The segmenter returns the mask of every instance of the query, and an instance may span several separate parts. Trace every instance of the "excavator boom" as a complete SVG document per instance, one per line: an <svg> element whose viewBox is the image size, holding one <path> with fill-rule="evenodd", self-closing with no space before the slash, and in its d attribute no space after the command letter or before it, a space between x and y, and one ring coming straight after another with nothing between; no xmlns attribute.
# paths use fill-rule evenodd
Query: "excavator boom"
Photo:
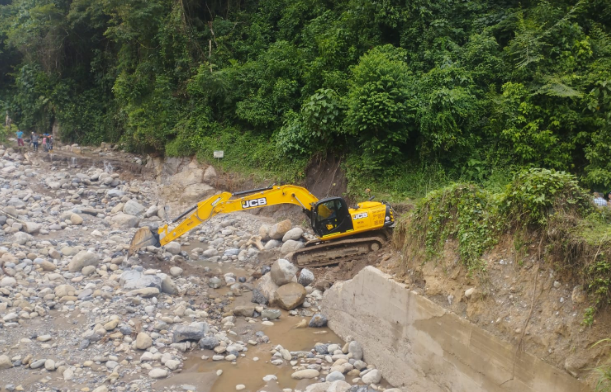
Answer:
<svg viewBox="0 0 611 392"><path fill-rule="evenodd" d="M130 256L140 248L151 245L162 246L174 240L218 214L252 209L281 204L292 204L300 206L305 210L310 211L318 199L305 188L292 185L276 186L235 193L222 192L200 202L177 218L172 223L176 222L187 216L180 224L170 230L168 224L159 228L157 235L145 226L137 231L132 241L129 251Z"/></svg>

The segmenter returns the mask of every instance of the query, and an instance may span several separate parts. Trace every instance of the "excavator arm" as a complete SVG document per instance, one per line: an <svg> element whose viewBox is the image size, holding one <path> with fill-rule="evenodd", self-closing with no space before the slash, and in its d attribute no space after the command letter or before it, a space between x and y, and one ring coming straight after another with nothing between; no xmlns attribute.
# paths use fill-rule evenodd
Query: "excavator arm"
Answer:
<svg viewBox="0 0 611 392"><path fill-rule="evenodd" d="M189 231L218 214L240 211L282 204L292 204L300 206L305 210L311 211L312 205L319 200L305 188L292 185L276 186L235 193L222 192L200 202L170 223L177 222L187 216L180 224L170 230L168 223L159 228L156 234L146 227L139 229L132 240L129 251L130 256L140 248L150 245L162 246L180 237Z"/></svg>

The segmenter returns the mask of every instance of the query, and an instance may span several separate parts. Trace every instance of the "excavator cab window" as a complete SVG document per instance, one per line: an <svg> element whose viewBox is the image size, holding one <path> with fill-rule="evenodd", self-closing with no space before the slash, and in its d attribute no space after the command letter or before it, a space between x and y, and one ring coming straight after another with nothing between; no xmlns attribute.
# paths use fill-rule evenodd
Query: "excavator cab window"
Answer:
<svg viewBox="0 0 611 392"><path fill-rule="evenodd" d="M352 221L350 217L346 203L342 198L335 198L331 199L323 200L316 205L314 224L314 230L320 237L334 233L341 233L346 231L352 229Z"/></svg>

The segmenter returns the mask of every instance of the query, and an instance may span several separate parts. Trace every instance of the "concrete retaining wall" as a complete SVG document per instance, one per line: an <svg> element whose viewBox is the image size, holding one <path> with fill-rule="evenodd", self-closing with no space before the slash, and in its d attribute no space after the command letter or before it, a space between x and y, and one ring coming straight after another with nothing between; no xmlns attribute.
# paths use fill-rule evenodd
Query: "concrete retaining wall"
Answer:
<svg viewBox="0 0 611 392"><path fill-rule="evenodd" d="M328 317L331 329L345 339L349 334L363 345L366 362L375 365L389 382L410 392L495 392L499 391L534 392L589 392L589 388L562 370L554 367L498 338L425 298L409 290L402 284L392 281L389 276L373 267L366 267L350 281L337 283L325 293L323 301L323 312Z"/></svg>

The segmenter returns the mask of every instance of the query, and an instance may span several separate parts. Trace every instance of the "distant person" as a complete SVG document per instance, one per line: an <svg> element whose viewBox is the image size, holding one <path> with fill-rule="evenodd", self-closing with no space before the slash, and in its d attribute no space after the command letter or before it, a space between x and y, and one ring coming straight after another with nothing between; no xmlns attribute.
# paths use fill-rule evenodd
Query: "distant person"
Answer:
<svg viewBox="0 0 611 392"><path fill-rule="evenodd" d="M16 133L17 140L18 146L26 146L24 145L23 134L24 134L23 131L19 130Z"/></svg>
<svg viewBox="0 0 611 392"><path fill-rule="evenodd" d="M47 146L50 152L51 151L53 150L53 135L50 134L48 137L47 144Z"/></svg>
<svg viewBox="0 0 611 392"><path fill-rule="evenodd" d="M48 152L48 148L47 141L48 141L47 134L43 134L42 144L44 153L45 152Z"/></svg>
<svg viewBox="0 0 611 392"><path fill-rule="evenodd" d="M597 207L605 207L607 206L607 202L602 196L599 192L594 192L594 202Z"/></svg>
<svg viewBox="0 0 611 392"><path fill-rule="evenodd" d="M33 149L36 153L38 151L39 137L35 132L32 132L31 141L33 148Z"/></svg>

